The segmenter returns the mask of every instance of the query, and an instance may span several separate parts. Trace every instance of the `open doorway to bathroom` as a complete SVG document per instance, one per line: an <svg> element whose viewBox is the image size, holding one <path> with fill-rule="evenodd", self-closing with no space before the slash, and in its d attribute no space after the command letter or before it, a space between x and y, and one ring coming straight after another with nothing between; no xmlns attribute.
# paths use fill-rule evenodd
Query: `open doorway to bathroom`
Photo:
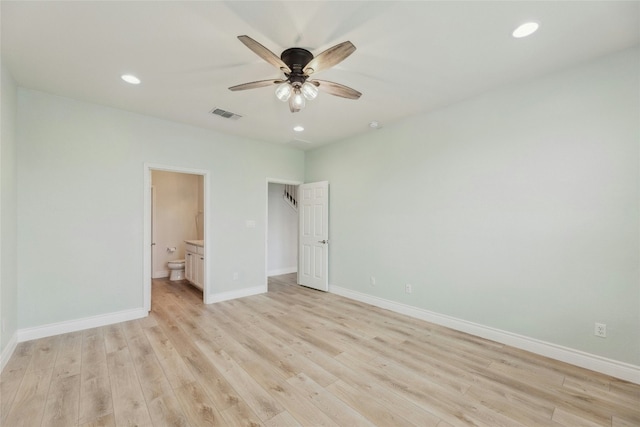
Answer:
<svg viewBox="0 0 640 427"><path fill-rule="evenodd" d="M186 241L200 242L204 241L204 229L203 176L199 175L157 170L152 170L152 184L154 196L154 202L152 206L152 279L167 278L172 274L171 281L184 280L184 268L169 270L168 263L172 262L177 265L179 261L184 262L185 258Z"/></svg>
<svg viewBox="0 0 640 427"><path fill-rule="evenodd" d="M163 280L179 286L187 286L194 291L202 291L202 299L206 302L207 290L206 270L207 261L205 249L206 235L207 171L154 165L145 165L145 205L144 302L146 310L151 310L151 289L153 280Z"/></svg>
<svg viewBox="0 0 640 427"><path fill-rule="evenodd" d="M267 250L266 269L267 283L274 281L283 280L290 282L296 282L297 278L298 254L298 219L297 190L298 182L293 182L273 180L269 180L267 187Z"/></svg>

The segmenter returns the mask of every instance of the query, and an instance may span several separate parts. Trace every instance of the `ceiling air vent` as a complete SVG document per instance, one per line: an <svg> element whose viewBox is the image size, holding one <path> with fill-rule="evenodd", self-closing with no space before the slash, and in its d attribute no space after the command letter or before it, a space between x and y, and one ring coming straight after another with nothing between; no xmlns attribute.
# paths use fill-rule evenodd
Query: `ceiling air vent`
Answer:
<svg viewBox="0 0 640 427"><path fill-rule="evenodd" d="M215 108L210 112L214 115L220 116L224 118L233 120L237 120L243 116L234 113L217 108Z"/></svg>

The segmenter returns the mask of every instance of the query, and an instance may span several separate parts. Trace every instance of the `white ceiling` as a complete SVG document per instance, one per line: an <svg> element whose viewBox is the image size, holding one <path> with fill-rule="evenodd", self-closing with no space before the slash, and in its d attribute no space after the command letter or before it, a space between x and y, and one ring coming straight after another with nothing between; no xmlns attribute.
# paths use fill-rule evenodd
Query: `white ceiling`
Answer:
<svg viewBox="0 0 640 427"><path fill-rule="evenodd" d="M499 2L477 1L381 2L366 1L266 2L54 1L36 2L3 0L0 4L3 60L20 86L265 141L308 149L371 130L367 125L375 119L385 126L410 115L437 109L502 85L517 83L640 43L640 2L587 1L523 1ZM317 74L317 78L338 82L359 90L363 95L357 102L322 93L300 113L291 114L286 104L277 100L271 87L231 93L227 87L250 81L282 77L279 71L256 56L235 37L246 33L279 55L286 47L304 47L316 54L340 42L350 40L358 50L334 68ZM529 38L515 39L510 34L518 24L531 20L540 22L540 30ZM244 116L238 121L228 120L209 114L215 106ZM143 80L139 86L128 85L119 79L122 73L133 73ZM299 135L291 129L300 123L307 129ZM292 142L296 137L308 142Z"/></svg>

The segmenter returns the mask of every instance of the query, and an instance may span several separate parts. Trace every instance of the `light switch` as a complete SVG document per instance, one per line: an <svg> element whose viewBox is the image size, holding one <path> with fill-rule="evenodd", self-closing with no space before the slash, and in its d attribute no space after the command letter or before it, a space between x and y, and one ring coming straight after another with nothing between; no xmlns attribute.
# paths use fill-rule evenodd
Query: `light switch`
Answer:
<svg viewBox="0 0 640 427"><path fill-rule="evenodd" d="M256 221L254 220L246 220L246 228L256 228Z"/></svg>

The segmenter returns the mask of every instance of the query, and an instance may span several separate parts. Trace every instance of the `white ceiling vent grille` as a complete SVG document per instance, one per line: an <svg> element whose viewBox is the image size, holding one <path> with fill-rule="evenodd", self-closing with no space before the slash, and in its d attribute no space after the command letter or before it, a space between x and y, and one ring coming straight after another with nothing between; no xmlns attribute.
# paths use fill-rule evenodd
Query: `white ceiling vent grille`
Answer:
<svg viewBox="0 0 640 427"><path fill-rule="evenodd" d="M224 118L233 120L237 120L243 116L221 109L217 108L215 108L210 112L214 115L216 115Z"/></svg>

